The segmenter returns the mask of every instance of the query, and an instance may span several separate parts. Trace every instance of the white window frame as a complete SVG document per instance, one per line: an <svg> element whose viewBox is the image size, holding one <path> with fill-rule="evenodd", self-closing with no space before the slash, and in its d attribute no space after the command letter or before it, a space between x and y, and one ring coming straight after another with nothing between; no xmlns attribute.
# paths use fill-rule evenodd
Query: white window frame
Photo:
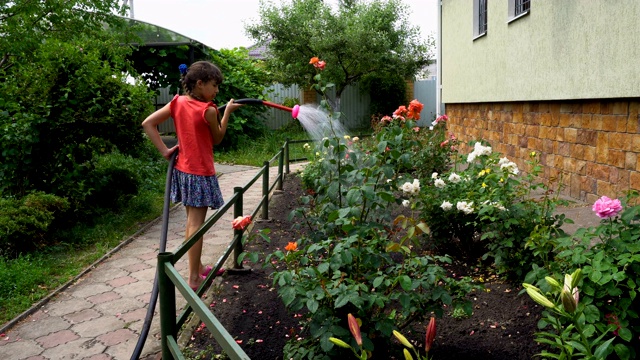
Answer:
<svg viewBox="0 0 640 360"><path fill-rule="evenodd" d="M488 27L487 28L488 23L487 4L488 0L473 0L473 40L475 40L486 35ZM485 24L484 29L480 30L480 25L481 5L484 5L484 18Z"/></svg>
<svg viewBox="0 0 640 360"><path fill-rule="evenodd" d="M516 14L516 10L517 4L518 2L522 2L524 0L509 0L508 3L508 23L512 22L523 17L528 15L530 12L531 4L531 0L528 1L529 7L528 9L518 14Z"/></svg>

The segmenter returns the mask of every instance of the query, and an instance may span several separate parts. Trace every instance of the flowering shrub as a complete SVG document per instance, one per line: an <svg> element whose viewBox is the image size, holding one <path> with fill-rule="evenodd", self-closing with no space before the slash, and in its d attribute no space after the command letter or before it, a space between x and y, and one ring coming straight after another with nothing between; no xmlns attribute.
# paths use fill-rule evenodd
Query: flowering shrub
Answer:
<svg viewBox="0 0 640 360"><path fill-rule="evenodd" d="M285 348L285 358L312 358L312 354L336 359L339 351L330 339L342 337L351 328L345 320L349 314L361 319L363 328L369 331L361 333L361 351L373 352L375 337L377 351L384 355L393 331L433 313L442 316L444 304L471 313L471 306L464 296L474 288L468 278L456 279L447 277L441 264L452 262L448 257L431 255L423 251L422 241L429 230L421 220L406 216L392 218L391 209L401 207L403 198L396 196L405 180L402 170L412 168L412 149L420 144L415 140L414 119L420 116L421 104L415 100L395 113L391 126L386 126L375 135L372 144L367 145L349 136L336 133L321 140L314 150L317 154L311 168L302 173L305 185L310 188L310 195L302 197L299 201L305 205L292 213L301 220L296 225L309 228L306 236L267 256L264 264L277 266L273 277L279 294L287 308L295 312L307 310L307 317L303 324L311 337L290 343ZM402 187L416 199L420 190L420 181L412 178L409 185Z"/></svg>
<svg viewBox="0 0 640 360"><path fill-rule="evenodd" d="M431 230L431 238L435 246L443 252L468 258L476 259L480 256L493 259L498 270L511 277L520 278L529 270L536 250L525 246L536 229L544 228L550 231L561 232L560 227L565 220L563 215L552 215L559 200L545 196L541 202L532 198L532 191L542 189L546 195L550 193L546 185L533 182L540 170L536 154L532 152L528 167L528 173L523 179L517 164L493 151L491 147L475 141L471 153L459 156L459 162L450 170L442 174L434 172L431 176L430 183L421 193L421 200L423 204L421 216L426 222Z"/></svg>
<svg viewBox="0 0 640 360"><path fill-rule="evenodd" d="M390 148L403 154L407 160L400 163L398 170L410 173L417 178L425 178L433 172L444 172L453 164L453 160L458 148L458 141L455 135L446 132L446 115L437 118L432 127L428 128L418 127L415 122L420 119L420 112L423 106L417 100L413 100L408 107L401 106L390 116L383 116L374 126L374 133L378 142L402 135L403 141L395 148Z"/></svg>
<svg viewBox="0 0 640 360"><path fill-rule="evenodd" d="M564 285L560 283L552 277L546 277L545 281L550 289L546 297L541 290L527 282L523 284L528 295L535 301L546 308L540 323L541 327L551 326L554 332L541 332L536 334L536 341L550 346L553 352L543 350L540 356L552 358L569 359L576 357L587 359L605 359L615 348L611 345L616 338L610 335L611 327L596 327L590 323L597 317L598 311L595 306L584 301L580 302L578 286L582 276L581 270L579 269L570 274L564 274Z"/></svg>
<svg viewBox="0 0 640 360"><path fill-rule="evenodd" d="M602 219L599 226L578 229L573 235L552 239L554 256L550 258L538 257L532 269L527 275L525 281L536 285L545 291L549 288L543 279L550 276L555 277L574 268L581 268L584 276L580 294L580 302L588 305L585 310L585 321L589 328L602 332L611 327L614 336L612 346L617 356L623 359L636 358L636 349L640 347L638 336L640 332L640 301L637 296L640 270L640 206L625 206L633 201L637 194L630 194L625 200L611 199L604 196L596 201L593 206L594 215Z"/></svg>

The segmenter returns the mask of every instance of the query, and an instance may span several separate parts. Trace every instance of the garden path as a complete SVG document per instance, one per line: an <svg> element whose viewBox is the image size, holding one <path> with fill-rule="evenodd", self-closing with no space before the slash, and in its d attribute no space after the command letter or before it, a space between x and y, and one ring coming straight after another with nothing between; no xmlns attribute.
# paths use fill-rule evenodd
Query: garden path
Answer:
<svg viewBox="0 0 640 360"><path fill-rule="evenodd" d="M81 274L27 311L0 328L0 359L23 360L91 359L95 360L130 359L140 335L153 285L155 275L162 222L159 218L145 226L130 238L88 268ZM231 224L233 212L229 211L204 235L203 263L214 264L220 257L234 236ZM246 185L258 172L259 168L244 166L230 166L217 164L216 169L220 175L219 181L225 200L233 195L234 187ZM171 208L166 248L170 252L183 242L186 216L182 206L178 205ZM158 310L156 305L156 313L140 358L146 360L159 358L160 349ZM244 210L249 211L255 209L260 202L262 194L262 182L258 179L243 196ZM183 276L187 275L186 257L175 265ZM271 183L277 174L277 167L271 167L269 178ZM178 292L176 305L180 308L186 303ZM291 164L290 168L293 173L304 164ZM214 213L209 210L208 217Z"/></svg>

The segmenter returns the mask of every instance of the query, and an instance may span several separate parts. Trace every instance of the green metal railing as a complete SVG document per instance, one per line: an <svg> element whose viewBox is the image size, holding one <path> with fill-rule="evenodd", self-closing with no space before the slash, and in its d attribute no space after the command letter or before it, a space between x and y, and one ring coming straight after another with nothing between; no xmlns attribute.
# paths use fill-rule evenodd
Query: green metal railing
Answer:
<svg viewBox="0 0 640 360"><path fill-rule="evenodd" d="M210 273L201 286L194 292L178 272L174 266L203 235L233 206L233 217L244 216L243 201L243 194L262 177L262 198L260 202L251 214L253 220L261 209L261 219L268 219L269 194L275 189L282 190L283 186L284 174L290 172L288 155L289 147L288 139L280 150L272 159L264 162L262 167L254 177L243 187L235 187L233 196L205 222L199 230L173 252L163 252L158 255L158 283L160 307L162 359L184 359L177 342L178 331L184 324L190 315L194 312L208 328L217 342L231 359L250 359L224 327L215 317L199 297L208 288L227 259L233 253L234 265L232 271L244 271L242 264L238 263L238 258L243 251L242 238L245 230L234 230L233 238L223 255L218 260ZM176 288L188 302L185 308L176 319ZM272 184L269 181L269 168L277 159L278 165L278 173Z"/></svg>
<svg viewBox="0 0 640 360"><path fill-rule="evenodd" d="M281 148L269 161L265 161L262 167L252 179L243 187L235 187L233 196L205 222L199 230L173 252L162 252L158 254L158 270L157 274L160 308L162 359L184 359L177 342L178 331L184 324L193 311L206 326L227 355L233 360L241 360L250 359L224 327L216 318L200 298L203 292L208 288L227 259L233 253L234 265L232 271L240 272L245 270L237 259L243 251L242 239L245 230L234 230L233 238L223 255L218 260L210 273L201 286L194 292L178 272L174 266L203 235L233 206L233 217L244 216L243 201L243 194L262 177L262 199L251 214L253 220L261 210L260 218L266 221L269 217L268 209L269 201L269 194L274 190L283 190L284 174L290 174L290 163L307 160L307 158L290 159L290 145L314 142L318 140L291 140L287 139ZM176 289L180 292L187 302L186 306L176 318ZM277 159L278 165L278 173L272 184L269 181L269 168ZM168 216L164 220L162 236L166 237ZM173 167L174 156L167 175L169 181ZM169 182L165 191L169 191ZM360 137L366 137L371 135L360 135Z"/></svg>

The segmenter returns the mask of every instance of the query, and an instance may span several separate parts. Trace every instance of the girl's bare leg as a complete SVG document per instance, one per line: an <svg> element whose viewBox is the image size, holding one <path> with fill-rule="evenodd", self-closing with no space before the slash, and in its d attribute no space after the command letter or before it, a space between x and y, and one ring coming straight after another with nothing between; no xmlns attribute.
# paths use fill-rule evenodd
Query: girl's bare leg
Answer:
<svg viewBox="0 0 640 360"><path fill-rule="evenodd" d="M204 269L204 267L201 262L201 257L203 245L203 238L201 238L188 250L189 272L188 285L193 288L200 286L203 280L200 275ZM205 207L196 207L186 206L187 220L185 236L185 241L201 227L206 218L207 208Z"/></svg>

